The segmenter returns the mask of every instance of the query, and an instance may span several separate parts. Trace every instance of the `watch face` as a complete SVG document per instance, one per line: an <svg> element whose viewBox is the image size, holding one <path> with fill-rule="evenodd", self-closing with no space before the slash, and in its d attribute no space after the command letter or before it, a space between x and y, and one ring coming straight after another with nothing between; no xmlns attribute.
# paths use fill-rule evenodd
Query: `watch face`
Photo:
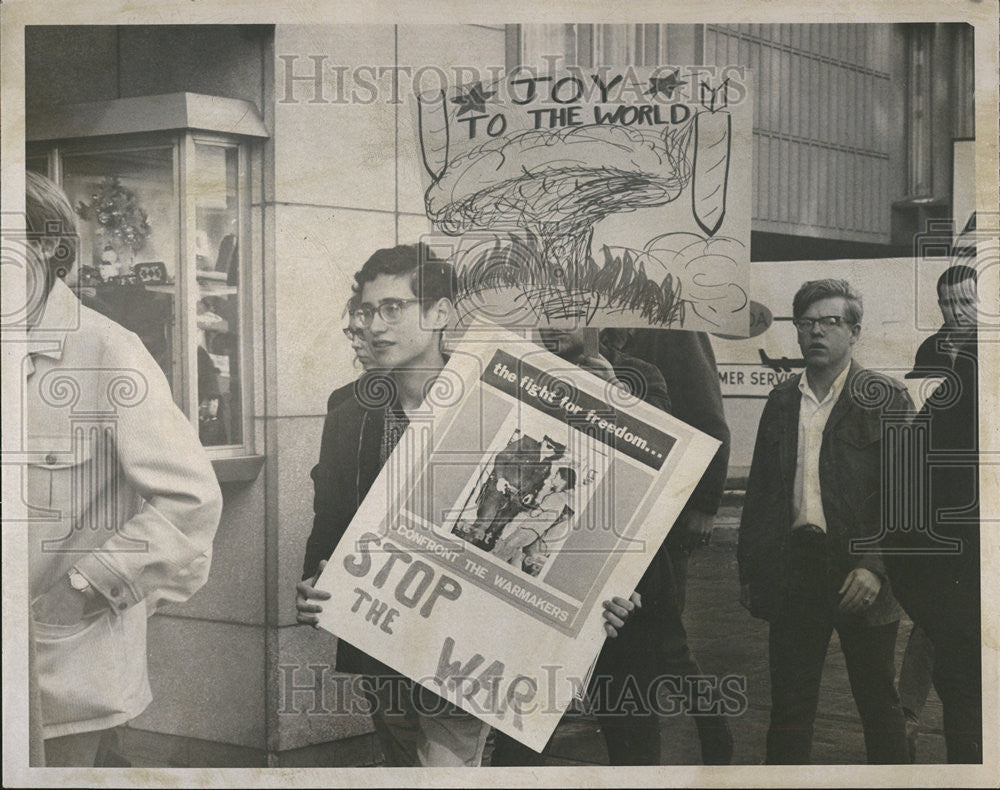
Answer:
<svg viewBox="0 0 1000 790"><path fill-rule="evenodd" d="M84 591L90 587L89 583L82 575L77 572L69 572L69 578L70 584L73 589L80 591Z"/></svg>

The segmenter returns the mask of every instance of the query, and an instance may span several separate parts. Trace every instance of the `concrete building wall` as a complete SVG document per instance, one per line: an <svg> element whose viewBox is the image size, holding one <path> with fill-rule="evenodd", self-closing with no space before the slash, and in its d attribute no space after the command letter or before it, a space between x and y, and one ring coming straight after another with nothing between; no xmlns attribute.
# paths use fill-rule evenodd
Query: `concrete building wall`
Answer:
<svg viewBox="0 0 1000 790"><path fill-rule="evenodd" d="M333 671L336 640L324 632L295 626L294 592L312 519L312 486L308 473L317 458L327 395L358 375L340 329L353 275L378 248L414 242L427 230L413 124L407 99L412 84L410 72L427 65L444 69L489 63L504 66L504 27L421 26L333 27L278 25L275 32L274 133L269 145L273 149L274 185L265 208L274 214L274 313L265 319L273 327L277 352L267 374L276 391L275 409L267 411L278 449L269 447L268 476L275 476L277 504L267 528L277 536L277 670L272 676L272 710L278 711L269 749L283 753L317 744L371 733L368 717L344 713L342 680ZM323 65L321 92L313 79L317 61ZM321 679L321 696L308 687ZM312 759L332 760L330 753Z"/></svg>
<svg viewBox="0 0 1000 790"><path fill-rule="evenodd" d="M263 42L269 38L271 25L56 26L30 26L26 31L26 71L30 85L25 97L27 111L59 105L185 91L248 100L261 108L264 88Z"/></svg>
<svg viewBox="0 0 1000 790"><path fill-rule="evenodd" d="M265 471L255 481L223 484L224 510L214 543L212 569L206 585L187 602L164 609L149 620L148 657L153 700L145 712L131 722L126 736L130 747L153 762L176 765L262 762L266 747L266 536L264 518L267 475ZM49 26L29 28L26 33L27 111L83 102L185 91L249 100L263 109L270 26ZM254 366L258 429L263 411L266 369L260 356ZM255 300L260 298L261 249L255 248L252 266ZM253 324L255 333L263 333L259 314ZM252 222L260 227L259 199ZM264 435L259 435L256 450L264 452Z"/></svg>

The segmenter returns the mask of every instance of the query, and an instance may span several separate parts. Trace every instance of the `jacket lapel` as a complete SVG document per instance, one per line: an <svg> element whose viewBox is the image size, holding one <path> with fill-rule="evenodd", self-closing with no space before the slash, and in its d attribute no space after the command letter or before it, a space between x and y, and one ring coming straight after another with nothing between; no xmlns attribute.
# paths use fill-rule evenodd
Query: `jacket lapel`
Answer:
<svg viewBox="0 0 1000 790"><path fill-rule="evenodd" d="M824 436L834 429L837 425L850 410L853 399L853 384L856 377L862 369L860 365L852 359L846 380L837 401L834 405L826 424L824 428Z"/></svg>
<svg viewBox="0 0 1000 790"><path fill-rule="evenodd" d="M790 527L793 515L793 492L796 468L798 440L798 426L801 397L801 393L798 388L798 378L793 376L777 395L779 407L777 461L782 490L787 507L787 523Z"/></svg>
<svg viewBox="0 0 1000 790"><path fill-rule="evenodd" d="M798 429L802 394L797 385L788 392L788 400L782 432L781 446L781 460L782 478L785 484L785 497L788 504L788 523L790 528L793 517L794 486L797 462L798 440Z"/></svg>

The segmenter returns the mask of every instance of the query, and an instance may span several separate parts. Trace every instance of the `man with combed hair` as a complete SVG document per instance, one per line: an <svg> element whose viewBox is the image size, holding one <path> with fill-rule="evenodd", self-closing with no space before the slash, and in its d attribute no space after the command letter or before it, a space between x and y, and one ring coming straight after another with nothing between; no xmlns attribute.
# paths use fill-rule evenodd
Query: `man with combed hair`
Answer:
<svg viewBox="0 0 1000 790"><path fill-rule="evenodd" d="M854 698L862 719L868 762L895 764L907 762L904 720L895 687L894 647L901 611L890 589L883 561L877 550L858 548L859 539L877 539L881 533L882 419L885 415L912 415L913 405L902 383L863 368L851 359L861 329L862 299L846 281L828 279L804 283L793 299L793 320L807 369L772 389L760 421L740 526L738 552L742 602L754 615L770 622L769 651L772 705L765 758L769 764L808 764L823 666L833 628L838 631Z"/></svg>
<svg viewBox="0 0 1000 790"><path fill-rule="evenodd" d="M165 376L137 336L81 304L63 280L75 260L75 216L63 192L48 179L28 171L26 199L29 243L36 265L29 274L29 293L39 297L28 309L28 357L24 365L26 437L32 459L27 465L29 505L45 517L32 520L29 552L29 581L46 766L94 766L101 743L145 709L152 698L147 673L146 620L159 606L186 600L206 582L223 501L218 482L191 422L175 405Z"/></svg>
<svg viewBox="0 0 1000 790"><path fill-rule="evenodd" d="M422 402L448 360L442 350L442 334L451 317L458 280L451 265L434 257L427 245L404 245L375 252L357 274L352 316L371 346L381 383L331 405L324 424L319 459L311 474L314 484L314 524L304 552L303 580L297 586L297 622L317 626L319 612L330 595L314 585L412 418L425 419L431 412ZM490 726L342 640L337 645L337 670L362 674L364 687L387 766L474 767L481 763ZM605 630L613 639L636 607L632 600L616 597L604 604Z"/></svg>

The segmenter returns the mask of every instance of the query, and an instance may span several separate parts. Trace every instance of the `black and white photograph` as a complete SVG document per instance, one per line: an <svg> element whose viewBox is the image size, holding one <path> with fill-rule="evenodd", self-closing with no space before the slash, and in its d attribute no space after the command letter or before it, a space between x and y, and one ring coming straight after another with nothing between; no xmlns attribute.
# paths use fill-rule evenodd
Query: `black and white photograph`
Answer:
<svg viewBox="0 0 1000 790"><path fill-rule="evenodd" d="M859 3L584 2L266 3L12 0L0 8L3 566L4 786L375 786L996 786L1000 779L998 623L1000 343L1000 3L996 0Z"/></svg>
<svg viewBox="0 0 1000 790"><path fill-rule="evenodd" d="M584 512L592 494L605 475L608 459L598 446L568 432L566 427L552 421L549 428L561 428L561 442L543 431L529 431L525 412L514 413L499 430L498 437L503 443L476 472L456 504L453 534L479 549L531 576L539 576L551 554L559 550L576 525L576 516Z"/></svg>

